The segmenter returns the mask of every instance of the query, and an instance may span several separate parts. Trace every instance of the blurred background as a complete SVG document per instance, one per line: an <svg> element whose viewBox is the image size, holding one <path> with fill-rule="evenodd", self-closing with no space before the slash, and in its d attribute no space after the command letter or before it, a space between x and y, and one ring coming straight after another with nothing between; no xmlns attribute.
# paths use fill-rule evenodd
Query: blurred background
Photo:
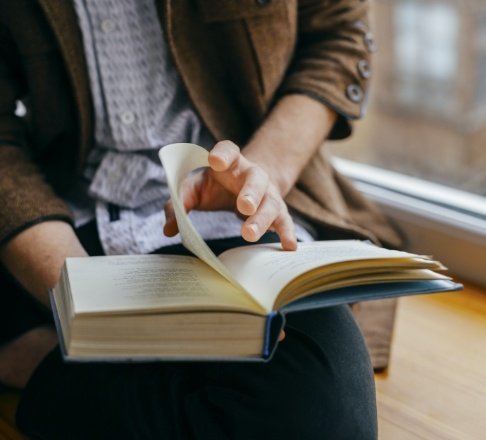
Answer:
<svg viewBox="0 0 486 440"><path fill-rule="evenodd" d="M485 439L486 428L486 270L486 0L371 0L371 24L377 47L373 57L371 89L368 98L368 111L363 121L356 122L352 139L328 144L332 155L349 160L335 160L336 164L399 225L407 238L408 250L435 256L449 268L449 274L465 283L465 290L460 293L401 298L397 309L388 367L385 373L376 376L380 439L438 439Z"/></svg>
<svg viewBox="0 0 486 440"><path fill-rule="evenodd" d="M348 141L332 143L331 151L334 155L431 181L477 194L486 196L486 0L373 0L372 5L372 27L378 49L373 58L372 86L368 98L367 118L355 124L354 136Z"/></svg>

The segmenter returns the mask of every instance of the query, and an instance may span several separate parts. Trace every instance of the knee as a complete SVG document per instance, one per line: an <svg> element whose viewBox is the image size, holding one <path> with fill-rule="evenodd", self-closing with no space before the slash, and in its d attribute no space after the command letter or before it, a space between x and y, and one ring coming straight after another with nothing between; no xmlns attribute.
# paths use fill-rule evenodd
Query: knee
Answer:
<svg viewBox="0 0 486 440"><path fill-rule="evenodd" d="M372 369L363 339L351 314L344 308L334 308L324 312L318 311L289 319L286 329L286 337L269 363L257 365L223 365L216 369L208 367L211 385L205 389L205 395L209 399L212 408L217 409L218 419L225 432L233 433L232 437L238 439L280 438L305 440L326 439L374 440L377 435L376 403Z"/></svg>
<svg viewBox="0 0 486 440"><path fill-rule="evenodd" d="M373 440L377 438L377 421L375 391L373 381L362 377L367 375L365 370L352 366L336 368L328 363L302 363L302 368L287 381L282 384L284 395L278 396L267 403L276 413L280 414L278 430L282 438L304 440L309 439L356 440ZM356 374L357 370L361 370L361 374ZM360 363L356 358L355 363Z"/></svg>
<svg viewBox="0 0 486 440"><path fill-rule="evenodd" d="M287 331L287 339L282 346L279 360L283 369L288 369L287 380L283 382L287 396L277 404L282 414L282 431L294 434L285 438L316 439L320 438L341 439L377 439L377 424L376 401L373 373L363 338L348 308L342 307L304 314L298 319L289 320ZM286 417L290 412L296 417Z"/></svg>

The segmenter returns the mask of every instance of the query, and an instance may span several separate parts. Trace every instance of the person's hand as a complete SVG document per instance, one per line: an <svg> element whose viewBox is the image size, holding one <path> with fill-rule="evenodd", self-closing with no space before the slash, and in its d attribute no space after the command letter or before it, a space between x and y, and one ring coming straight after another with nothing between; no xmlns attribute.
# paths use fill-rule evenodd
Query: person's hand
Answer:
<svg viewBox="0 0 486 440"><path fill-rule="evenodd" d="M237 146L232 141L221 141L216 144L209 154L209 168L203 171L187 177L182 186L181 196L187 213L193 209L206 211L225 210L232 210L246 218L241 231L242 237L249 242L256 242L268 230L275 231L279 237L284 250L295 250L297 246L293 222L286 205L276 185L270 181L268 175L261 167L244 157ZM178 230L172 203L170 201L165 205L166 221L163 232L168 236L173 236L177 234Z"/></svg>

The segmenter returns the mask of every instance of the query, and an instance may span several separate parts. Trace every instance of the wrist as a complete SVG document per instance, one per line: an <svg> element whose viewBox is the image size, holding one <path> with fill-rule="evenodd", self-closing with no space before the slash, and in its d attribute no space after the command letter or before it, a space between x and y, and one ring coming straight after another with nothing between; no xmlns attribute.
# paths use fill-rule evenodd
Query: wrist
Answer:
<svg viewBox="0 0 486 440"><path fill-rule="evenodd" d="M298 179L302 171L326 139L335 122L337 116L335 112L316 100L303 95L285 95L276 105L270 114L242 151L243 155L266 171L272 183L276 185L282 197L286 196Z"/></svg>

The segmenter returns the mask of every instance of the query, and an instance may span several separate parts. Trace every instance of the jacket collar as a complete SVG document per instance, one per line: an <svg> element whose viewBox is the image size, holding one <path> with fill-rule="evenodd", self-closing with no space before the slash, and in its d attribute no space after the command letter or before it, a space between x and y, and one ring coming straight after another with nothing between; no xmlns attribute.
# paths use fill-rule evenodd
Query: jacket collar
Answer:
<svg viewBox="0 0 486 440"><path fill-rule="evenodd" d="M231 139L237 142L242 142L246 137L248 127L242 121L241 112L235 111L235 99L228 87L229 82L222 64L221 56L212 38L211 31L203 20L195 2L190 0L157 0L157 6L165 37L174 61L192 102L206 126L216 140Z"/></svg>
<svg viewBox="0 0 486 440"><path fill-rule="evenodd" d="M78 24L77 17L72 1L46 0L38 0L39 3L53 31L58 43L70 79L73 96L75 100L78 115L79 141L80 145L78 162L80 165L84 162L84 158L91 142L93 131L93 116L89 80L83 45L82 36Z"/></svg>

